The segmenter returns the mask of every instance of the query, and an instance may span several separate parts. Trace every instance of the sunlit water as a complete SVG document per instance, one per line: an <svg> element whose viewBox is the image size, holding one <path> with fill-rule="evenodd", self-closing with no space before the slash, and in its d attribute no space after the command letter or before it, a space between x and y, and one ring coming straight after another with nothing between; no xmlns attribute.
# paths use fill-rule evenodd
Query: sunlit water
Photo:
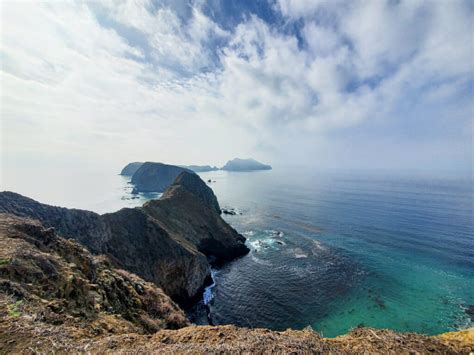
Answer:
<svg viewBox="0 0 474 355"><path fill-rule="evenodd" d="M209 172L200 175L206 180L216 180L210 184L223 207L238 209L241 214L223 217L248 239L247 244L251 250L248 255L214 271L215 284L205 295L213 323L278 329L312 327L327 336L336 336L360 324L376 327L433 334L469 326L473 323L465 308L474 304L474 256L473 191L472 182L450 179L371 177L293 172L276 170L250 173ZM130 194L129 178L120 177L114 173L76 173L51 179L38 176L33 185L25 178L3 187L52 204L89 209L102 213L140 205L145 201L158 195L141 195L135 200Z"/></svg>

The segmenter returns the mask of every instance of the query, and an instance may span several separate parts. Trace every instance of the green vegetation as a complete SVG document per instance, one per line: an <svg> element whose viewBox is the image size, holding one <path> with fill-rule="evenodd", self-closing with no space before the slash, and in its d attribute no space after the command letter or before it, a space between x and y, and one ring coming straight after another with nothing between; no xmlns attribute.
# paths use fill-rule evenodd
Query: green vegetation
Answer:
<svg viewBox="0 0 474 355"><path fill-rule="evenodd" d="M20 309L18 308L21 306L22 302L21 300L9 305L8 306L8 313L9 317L13 318L17 318L20 317L21 313Z"/></svg>
<svg viewBox="0 0 474 355"><path fill-rule="evenodd" d="M10 258L0 258L0 266L9 264L10 262Z"/></svg>

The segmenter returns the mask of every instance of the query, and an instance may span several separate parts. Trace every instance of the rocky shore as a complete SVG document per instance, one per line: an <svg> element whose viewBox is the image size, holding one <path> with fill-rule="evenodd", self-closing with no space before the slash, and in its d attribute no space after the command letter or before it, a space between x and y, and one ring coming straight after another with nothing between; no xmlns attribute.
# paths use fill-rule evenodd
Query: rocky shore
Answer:
<svg viewBox="0 0 474 355"><path fill-rule="evenodd" d="M204 354L215 353L389 353L400 354L423 353L468 353L474 351L474 329L429 337L423 335L365 328L356 328L346 335L329 340L310 329L281 331L241 328L233 326L193 326L179 305L200 295L209 275L211 264L220 264L247 253L246 240L221 218L219 205L211 189L194 173L182 172L159 200L150 201L140 208L125 208L117 212L100 215L92 212L46 205L12 192L0 192L0 353L76 353L80 352L101 353L105 352L182 353Z"/></svg>

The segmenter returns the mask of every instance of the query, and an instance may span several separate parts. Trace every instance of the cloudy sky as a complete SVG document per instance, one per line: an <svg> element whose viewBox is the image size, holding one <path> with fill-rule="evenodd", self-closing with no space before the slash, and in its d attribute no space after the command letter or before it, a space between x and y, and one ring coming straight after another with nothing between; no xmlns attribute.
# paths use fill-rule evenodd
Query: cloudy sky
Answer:
<svg viewBox="0 0 474 355"><path fill-rule="evenodd" d="M308 164L317 168L416 170L443 170L468 174L472 165L472 119L474 112L474 2L457 0L369 0L363 1L281 0L106 1L1 2L1 72L2 164L4 171L24 165L61 165L73 161L77 164L120 166L129 161L148 160L188 164L192 163L221 164L233 157L252 157L275 165Z"/></svg>

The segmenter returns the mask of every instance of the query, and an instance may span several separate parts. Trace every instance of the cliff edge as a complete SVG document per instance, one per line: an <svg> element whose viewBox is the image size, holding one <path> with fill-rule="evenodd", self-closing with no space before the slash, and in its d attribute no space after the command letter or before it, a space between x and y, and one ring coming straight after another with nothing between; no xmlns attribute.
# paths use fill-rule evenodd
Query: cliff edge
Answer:
<svg viewBox="0 0 474 355"><path fill-rule="evenodd" d="M12 192L0 192L0 212L38 220L47 228L53 227L65 238L77 240L88 248L93 254L105 254L116 267L130 271L157 285L176 301L185 302L199 295L210 275L210 266L212 262L221 263L245 254L249 251L245 244L245 239L226 223L219 215L217 201L213 193L197 175L185 172L165 193L162 199L151 201L139 208L125 208L113 213L100 215L93 212L46 205Z"/></svg>

